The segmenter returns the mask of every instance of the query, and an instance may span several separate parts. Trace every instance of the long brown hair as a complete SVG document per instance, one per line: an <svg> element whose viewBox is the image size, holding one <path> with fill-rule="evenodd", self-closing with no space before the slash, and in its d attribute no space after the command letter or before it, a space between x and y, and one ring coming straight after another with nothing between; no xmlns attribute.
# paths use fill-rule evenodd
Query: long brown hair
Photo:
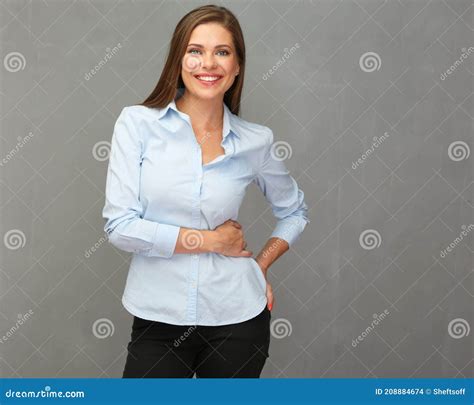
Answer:
<svg viewBox="0 0 474 405"><path fill-rule="evenodd" d="M233 13L225 7L214 5L206 5L197 8L186 14L178 23L173 34L169 47L167 59L158 82L153 91L141 105L153 108L163 108L167 105L175 98L178 88L185 87L181 75L181 61L184 56L192 32L198 25L211 22L219 24L225 28L231 33L240 68L239 73L231 87L227 90L224 96L224 102L233 114L238 115L240 110L240 102L244 79L245 69L245 45L242 31L239 22Z"/></svg>

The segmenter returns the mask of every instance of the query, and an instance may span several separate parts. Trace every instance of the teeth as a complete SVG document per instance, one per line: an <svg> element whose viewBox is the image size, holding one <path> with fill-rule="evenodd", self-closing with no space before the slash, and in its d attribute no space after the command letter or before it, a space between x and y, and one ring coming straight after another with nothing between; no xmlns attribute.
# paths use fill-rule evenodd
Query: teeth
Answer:
<svg viewBox="0 0 474 405"><path fill-rule="evenodd" d="M198 79L206 81L214 81L218 79L219 79L219 77L215 77L203 76L197 76Z"/></svg>

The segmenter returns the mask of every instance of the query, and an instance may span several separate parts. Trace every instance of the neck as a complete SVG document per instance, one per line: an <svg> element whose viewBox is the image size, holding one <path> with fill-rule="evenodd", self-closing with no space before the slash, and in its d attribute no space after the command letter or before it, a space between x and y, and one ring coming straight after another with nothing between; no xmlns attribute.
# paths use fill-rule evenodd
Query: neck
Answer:
<svg viewBox="0 0 474 405"><path fill-rule="evenodd" d="M197 98L193 96L185 90L182 96L176 101L176 105L179 110L188 115L193 123L200 127L216 127L222 124L223 116L223 98L219 97L208 99Z"/></svg>

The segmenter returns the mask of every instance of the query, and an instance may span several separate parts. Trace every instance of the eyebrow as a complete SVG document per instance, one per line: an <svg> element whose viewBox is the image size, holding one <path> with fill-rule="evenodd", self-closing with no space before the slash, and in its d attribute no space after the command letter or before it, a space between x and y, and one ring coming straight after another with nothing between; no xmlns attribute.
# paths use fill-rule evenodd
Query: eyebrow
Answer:
<svg viewBox="0 0 474 405"><path fill-rule="evenodd" d="M229 45L225 44L220 44L215 46L215 49L218 48L224 47L231 48ZM188 44L188 47L193 46L200 48L205 48L200 44Z"/></svg>

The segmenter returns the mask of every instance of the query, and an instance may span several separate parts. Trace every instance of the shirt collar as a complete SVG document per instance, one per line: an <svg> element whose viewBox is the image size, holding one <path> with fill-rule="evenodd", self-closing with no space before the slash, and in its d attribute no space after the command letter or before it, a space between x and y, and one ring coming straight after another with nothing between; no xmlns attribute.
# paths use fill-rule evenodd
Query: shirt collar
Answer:
<svg viewBox="0 0 474 405"><path fill-rule="evenodd" d="M230 132L234 133L239 139L240 136L236 130L233 120L233 114L224 102L223 105L224 112L223 121L223 139L225 139ZM182 119L188 120L188 116L182 112L177 109L176 102L176 97L165 107L159 110L157 120L163 121L169 119L170 115L170 110L174 110Z"/></svg>

